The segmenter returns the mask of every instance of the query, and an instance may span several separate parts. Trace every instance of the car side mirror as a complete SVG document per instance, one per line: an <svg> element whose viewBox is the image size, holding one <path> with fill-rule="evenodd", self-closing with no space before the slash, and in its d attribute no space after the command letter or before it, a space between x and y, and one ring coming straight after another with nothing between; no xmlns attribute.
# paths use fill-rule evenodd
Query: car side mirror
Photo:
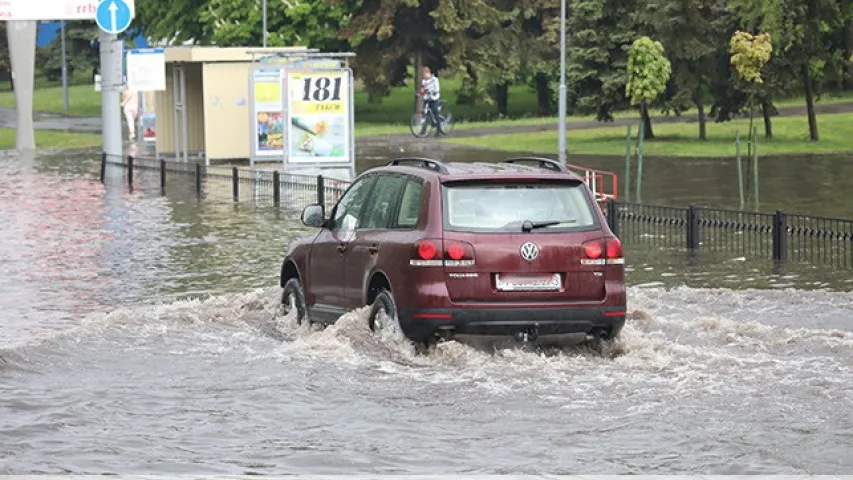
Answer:
<svg viewBox="0 0 853 480"><path fill-rule="evenodd" d="M310 204L303 209L301 220L305 226L321 228L325 225L326 221L323 206L319 204Z"/></svg>

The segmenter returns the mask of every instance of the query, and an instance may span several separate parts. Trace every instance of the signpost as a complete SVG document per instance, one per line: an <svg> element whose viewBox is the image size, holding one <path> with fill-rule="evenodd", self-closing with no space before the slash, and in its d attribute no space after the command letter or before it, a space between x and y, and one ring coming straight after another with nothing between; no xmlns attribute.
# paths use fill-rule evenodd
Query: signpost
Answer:
<svg viewBox="0 0 853 480"><path fill-rule="evenodd" d="M122 119L120 103L120 94L123 82L123 44L117 38L117 34L123 32L129 27L134 15L134 4L128 0L100 0L96 8L94 18L100 30L99 38L100 42L102 117L103 152L107 155L119 158L123 158L122 131Z"/></svg>
<svg viewBox="0 0 853 480"><path fill-rule="evenodd" d="M166 69L165 50L162 48L148 48L144 49L132 49L127 51L127 85L129 89L141 92L156 91L162 91L166 90Z"/></svg>
<svg viewBox="0 0 853 480"><path fill-rule="evenodd" d="M161 48L145 48L143 49L132 49L128 51L126 57L127 79L127 88L136 92L140 98L138 114L137 128L141 133L138 138L140 143L150 143L156 140L155 132L156 112L148 112L147 92L166 91L166 65L165 50ZM157 156L156 147L154 156Z"/></svg>
<svg viewBox="0 0 853 480"><path fill-rule="evenodd" d="M37 21L52 20L95 20L101 30L100 37L102 83L101 87L104 152L110 155L122 155L120 106L118 93L122 82L122 45L115 36L126 30L135 16L135 0L0 0L0 21L10 21L7 30L18 117L17 128L17 149L22 150L35 148L32 108Z"/></svg>

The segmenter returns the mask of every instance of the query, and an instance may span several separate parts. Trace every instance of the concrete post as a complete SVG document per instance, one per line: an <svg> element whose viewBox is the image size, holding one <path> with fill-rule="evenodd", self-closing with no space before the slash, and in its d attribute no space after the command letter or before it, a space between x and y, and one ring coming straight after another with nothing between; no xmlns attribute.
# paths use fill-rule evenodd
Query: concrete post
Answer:
<svg viewBox="0 0 853 480"><path fill-rule="evenodd" d="M9 21L7 27L7 34L17 113L16 146L17 150L35 150L35 144L33 118L33 99L34 77L37 25L37 21Z"/></svg>
<svg viewBox="0 0 853 480"><path fill-rule="evenodd" d="M121 103L120 99L122 80L122 43L118 40L116 35L100 31L99 33L102 87L101 86L103 152L112 157L119 160L123 158L122 122Z"/></svg>

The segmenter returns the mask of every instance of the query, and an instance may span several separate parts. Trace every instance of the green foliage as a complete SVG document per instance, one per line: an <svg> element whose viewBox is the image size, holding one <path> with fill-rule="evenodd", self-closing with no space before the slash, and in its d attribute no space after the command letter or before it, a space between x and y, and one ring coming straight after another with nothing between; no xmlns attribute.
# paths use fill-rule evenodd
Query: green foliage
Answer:
<svg viewBox="0 0 853 480"><path fill-rule="evenodd" d="M7 22L0 22L0 75L11 77L11 66L8 43L7 30Z"/></svg>
<svg viewBox="0 0 853 480"><path fill-rule="evenodd" d="M627 63L627 48L636 36L635 27L631 20L637 7L636 0L571 0L567 23L568 37L566 74L567 84L571 86L570 95L572 112L582 114L595 114L598 121L613 121L613 111L628 107L625 87L628 80L626 69Z"/></svg>
<svg viewBox="0 0 853 480"><path fill-rule="evenodd" d="M737 31L732 37L730 43L731 63L735 68L741 79L747 82L759 84L763 83L761 72L766 63L770 60L772 49L771 37L768 33L764 33L756 35L741 31Z"/></svg>
<svg viewBox="0 0 853 480"><path fill-rule="evenodd" d="M626 85L626 93L634 105L641 104L649 104L665 92L667 84L672 72L670 61L665 57L663 45L658 41L653 40L646 35L634 41L629 51L627 68L628 76L628 81Z"/></svg>
<svg viewBox="0 0 853 480"><path fill-rule="evenodd" d="M484 94L480 76L492 74L503 66L494 61L494 49L500 39L492 34L511 21L512 13L501 11L498 0L363 0L341 32L343 36L350 39L357 55L356 67L373 101L378 101L389 93L391 87L404 81L407 68L420 52L423 56L423 63L442 75L462 77L471 96L480 97ZM332 0L337 4L346 0Z"/></svg>
<svg viewBox="0 0 853 480"><path fill-rule="evenodd" d="M154 43L179 44L189 42L199 45L209 45L216 26L205 23L201 18L200 12L206 11L208 0L146 0L135 3L136 14L131 27L131 34L141 33Z"/></svg>
<svg viewBox="0 0 853 480"><path fill-rule="evenodd" d="M100 55L97 43L99 34L98 28L93 21L67 21L65 25L66 39L66 51L68 74L71 78L76 71L89 71L93 73L100 68ZM48 80L55 81L61 79L62 67L60 28L56 27L56 37L50 43L37 51L37 68Z"/></svg>
<svg viewBox="0 0 853 480"><path fill-rule="evenodd" d="M297 2L268 2L267 13L267 45L272 47L291 46L302 46L318 48L324 51L346 49L348 45L338 38L337 32L349 20L349 11L348 4L339 3L333 4L324 0L302 0ZM209 38L211 43L221 46L263 46L263 10L259 1L248 2L244 0L211 0L197 14L203 25L211 32Z"/></svg>

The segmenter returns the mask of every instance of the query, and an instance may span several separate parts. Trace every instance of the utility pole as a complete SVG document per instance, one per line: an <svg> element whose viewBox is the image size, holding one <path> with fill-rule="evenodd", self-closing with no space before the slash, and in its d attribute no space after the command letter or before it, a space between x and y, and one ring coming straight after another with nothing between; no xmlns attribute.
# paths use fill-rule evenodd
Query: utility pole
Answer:
<svg viewBox="0 0 853 480"><path fill-rule="evenodd" d="M566 165L566 93L565 66L566 50L566 0L561 0L561 16L560 39L560 57L561 59L560 66L559 107L559 139L558 143L559 155L559 160L562 164Z"/></svg>
<svg viewBox="0 0 853 480"><path fill-rule="evenodd" d="M267 37L268 33L267 24L267 0L262 0L262 6L263 28L263 35L262 44L265 49L267 46Z"/></svg>
<svg viewBox="0 0 853 480"><path fill-rule="evenodd" d="M61 28L61 52L62 70L61 68L62 75L64 110L69 111L68 75L66 52L66 39L65 20L61 20L60 24Z"/></svg>
<svg viewBox="0 0 853 480"><path fill-rule="evenodd" d="M120 99L122 83L122 43L118 40L117 35L100 30L99 35L101 70L102 135L103 141L103 152L115 159L121 159L123 155L122 122Z"/></svg>

